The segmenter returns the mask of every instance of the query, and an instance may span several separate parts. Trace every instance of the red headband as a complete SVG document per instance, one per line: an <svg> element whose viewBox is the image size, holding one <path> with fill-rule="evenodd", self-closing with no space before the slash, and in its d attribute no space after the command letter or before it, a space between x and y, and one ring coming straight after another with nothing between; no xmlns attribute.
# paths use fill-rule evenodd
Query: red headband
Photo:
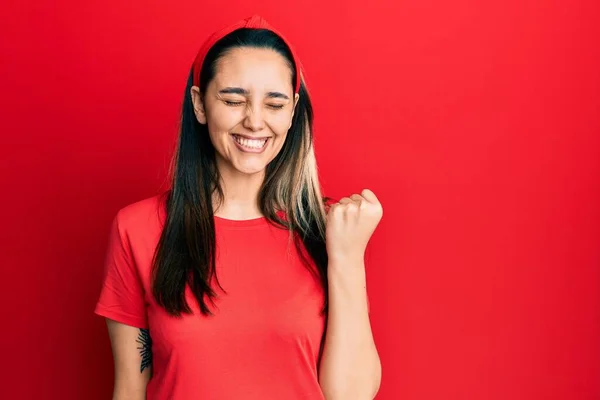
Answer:
<svg viewBox="0 0 600 400"><path fill-rule="evenodd" d="M296 71L295 93L298 94L300 87L301 77L300 62L290 43L278 32L274 29L261 17L256 15L246 18L226 28L220 30L212 34L201 47L197 55L193 65L193 86L199 86L200 80L200 72L206 56L210 49L222 38L236 30L242 28L265 29L269 30L275 33L284 41L291 51Z"/></svg>

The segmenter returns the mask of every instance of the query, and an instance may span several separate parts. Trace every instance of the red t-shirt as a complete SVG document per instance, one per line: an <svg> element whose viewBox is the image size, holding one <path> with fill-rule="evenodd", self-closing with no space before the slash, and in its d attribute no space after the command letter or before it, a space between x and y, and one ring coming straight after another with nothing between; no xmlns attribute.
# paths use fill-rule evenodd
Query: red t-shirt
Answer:
<svg viewBox="0 0 600 400"><path fill-rule="evenodd" d="M216 275L226 294L213 285L218 295L214 316L205 317L201 313L188 287L187 301L195 314L178 318L170 317L155 301L151 292L151 262L164 222L164 212L158 196L129 205L119 211L113 222L105 268L105 279L95 313L131 326L148 329L152 340L153 374L147 386L147 399L258 400L307 400L324 398L318 382L317 363L319 348L326 321L321 313L324 297L320 283L303 264L292 242L288 242L288 231L272 226L264 218L236 221L215 217L217 251L216 258Z"/></svg>

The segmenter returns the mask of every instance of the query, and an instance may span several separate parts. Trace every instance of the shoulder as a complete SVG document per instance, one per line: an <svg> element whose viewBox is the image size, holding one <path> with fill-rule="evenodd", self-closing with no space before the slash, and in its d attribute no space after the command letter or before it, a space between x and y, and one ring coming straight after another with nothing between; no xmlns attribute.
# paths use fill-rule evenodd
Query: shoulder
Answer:
<svg viewBox="0 0 600 400"><path fill-rule="evenodd" d="M119 209L115 217L115 221L121 234L133 235L138 237L146 235L155 231L160 231L164 223L164 219L166 214L165 209L165 204L166 192L136 201L125 206Z"/></svg>

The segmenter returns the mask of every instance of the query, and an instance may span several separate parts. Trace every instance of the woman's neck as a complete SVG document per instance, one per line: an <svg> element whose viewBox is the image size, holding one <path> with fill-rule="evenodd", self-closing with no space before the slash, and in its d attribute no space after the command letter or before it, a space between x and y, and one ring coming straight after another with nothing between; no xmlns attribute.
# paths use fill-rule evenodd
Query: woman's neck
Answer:
<svg viewBox="0 0 600 400"><path fill-rule="evenodd" d="M264 171L256 174L244 174L237 171L233 172L226 172L224 171L220 173L221 177L221 186L223 193L223 198L221 203L216 197L213 202L213 209L215 215L223 218L235 220L243 220L255 218L263 216L260 210L258 202L258 195L264 180Z"/></svg>

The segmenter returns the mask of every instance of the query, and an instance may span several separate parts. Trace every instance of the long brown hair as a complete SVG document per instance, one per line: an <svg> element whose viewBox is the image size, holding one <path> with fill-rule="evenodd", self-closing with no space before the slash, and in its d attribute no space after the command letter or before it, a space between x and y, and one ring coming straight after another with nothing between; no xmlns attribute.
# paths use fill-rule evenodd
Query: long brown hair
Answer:
<svg viewBox="0 0 600 400"><path fill-rule="evenodd" d="M180 129L177 147L172 163L171 188L165 193L166 221L154 256L152 292L158 303L171 315L177 316L192 312L185 298L185 288L189 285L203 315L212 314L206 300L214 301L215 292L210 283L215 275L215 254L216 250L213 205L214 193L221 202L224 194L219 184L219 173L215 163L215 150L210 140L207 125L199 124L194 113L190 92L194 78L190 72L184 95ZM327 309L327 255L325 245L325 215L324 200L321 194L313 145L313 111L308 92L303 80L291 127L281 151L267 167L264 181L259 193L259 204L262 214L272 223L289 230L290 237L302 257L305 253L302 248L306 249L305 265L320 279L325 295L324 313ZM296 71L290 50L281 38L269 30L244 28L234 31L215 44L208 53L201 71L201 94L205 93L209 82L213 79L217 62L228 50L238 47L269 48L279 53L287 60L292 72L292 83L300 71ZM279 218L278 210L285 211L285 218Z"/></svg>

